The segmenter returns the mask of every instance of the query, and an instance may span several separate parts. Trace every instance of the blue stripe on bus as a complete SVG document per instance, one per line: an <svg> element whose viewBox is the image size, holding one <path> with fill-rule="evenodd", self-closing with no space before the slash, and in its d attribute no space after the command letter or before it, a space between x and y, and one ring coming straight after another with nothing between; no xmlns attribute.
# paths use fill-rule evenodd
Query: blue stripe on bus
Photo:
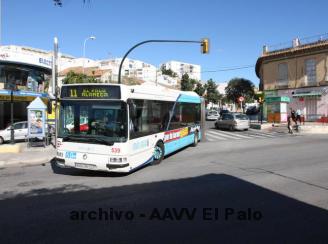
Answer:
<svg viewBox="0 0 328 244"><path fill-rule="evenodd" d="M193 143L194 139L194 133L179 139L178 139L164 144L165 150L165 156L178 150Z"/></svg>
<svg viewBox="0 0 328 244"><path fill-rule="evenodd" d="M179 102L194 103L201 103L201 100L199 96L192 96L184 94L180 94L180 95L177 100Z"/></svg>

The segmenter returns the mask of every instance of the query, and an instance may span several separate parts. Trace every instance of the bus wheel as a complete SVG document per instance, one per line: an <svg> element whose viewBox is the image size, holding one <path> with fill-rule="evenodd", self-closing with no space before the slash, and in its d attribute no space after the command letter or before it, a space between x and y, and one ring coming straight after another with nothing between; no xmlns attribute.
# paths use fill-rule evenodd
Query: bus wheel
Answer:
<svg viewBox="0 0 328 244"><path fill-rule="evenodd" d="M154 149L153 155L153 159L154 159L152 163L152 165L156 165L160 163L161 163L162 159L163 161L164 155L164 144L161 142L157 142L157 143Z"/></svg>
<svg viewBox="0 0 328 244"><path fill-rule="evenodd" d="M198 138L198 131L195 131L194 141L192 145L194 147L196 147L198 143L199 139Z"/></svg>

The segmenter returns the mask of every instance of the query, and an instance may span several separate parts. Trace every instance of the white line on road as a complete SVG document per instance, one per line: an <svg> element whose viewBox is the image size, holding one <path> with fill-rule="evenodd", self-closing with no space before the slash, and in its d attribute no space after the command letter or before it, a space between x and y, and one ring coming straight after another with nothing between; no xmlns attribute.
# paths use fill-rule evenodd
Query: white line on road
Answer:
<svg viewBox="0 0 328 244"><path fill-rule="evenodd" d="M207 130L206 135L207 137L212 138L218 139L221 140L227 140L228 138L223 137L220 135L216 134L212 134L208 133L208 132Z"/></svg>
<svg viewBox="0 0 328 244"><path fill-rule="evenodd" d="M236 137L235 134L231 133L225 134L226 133L221 133L221 131L214 131L213 130L205 132L209 134L215 135L229 139L235 139L233 140L244 139L249 139L249 137Z"/></svg>
<svg viewBox="0 0 328 244"><path fill-rule="evenodd" d="M249 139L249 137L244 135L238 134L238 132L231 132L221 131L218 133L230 136L242 138Z"/></svg>

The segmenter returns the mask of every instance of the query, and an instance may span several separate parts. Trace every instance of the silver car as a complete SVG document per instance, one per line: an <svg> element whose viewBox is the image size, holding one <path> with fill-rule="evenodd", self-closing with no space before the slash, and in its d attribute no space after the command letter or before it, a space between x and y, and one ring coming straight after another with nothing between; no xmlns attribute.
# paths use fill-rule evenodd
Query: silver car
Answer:
<svg viewBox="0 0 328 244"><path fill-rule="evenodd" d="M237 130L248 130L250 127L250 121L248 117L244 114L238 113L226 113L221 115L223 116L216 120L215 125L216 128L219 129L228 129L232 131Z"/></svg>
<svg viewBox="0 0 328 244"><path fill-rule="evenodd" d="M206 120L217 120L220 116L220 115L217 111L213 110L212 110L207 113Z"/></svg>

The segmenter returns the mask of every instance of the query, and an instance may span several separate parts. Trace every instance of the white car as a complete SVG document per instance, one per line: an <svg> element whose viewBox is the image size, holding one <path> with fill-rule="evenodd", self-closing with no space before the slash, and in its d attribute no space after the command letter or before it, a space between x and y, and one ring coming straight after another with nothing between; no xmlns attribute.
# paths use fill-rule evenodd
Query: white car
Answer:
<svg viewBox="0 0 328 244"><path fill-rule="evenodd" d="M14 128L14 139L17 140L25 140L27 136L28 132L28 122L26 121L22 121L24 122L17 122L13 124ZM8 126L6 129L2 130L0 130L0 144L2 144L7 141L10 141L11 137L11 126Z"/></svg>
<svg viewBox="0 0 328 244"><path fill-rule="evenodd" d="M220 114L216 111L212 111L214 110L210 111L209 111L206 117L206 120L217 120L220 116Z"/></svg>

